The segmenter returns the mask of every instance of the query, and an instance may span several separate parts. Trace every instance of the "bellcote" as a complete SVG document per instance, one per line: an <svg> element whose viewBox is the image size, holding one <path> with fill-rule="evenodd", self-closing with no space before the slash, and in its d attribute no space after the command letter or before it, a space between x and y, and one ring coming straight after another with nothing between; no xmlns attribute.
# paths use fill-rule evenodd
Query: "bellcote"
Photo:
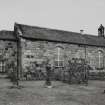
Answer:
<svg viewBox="0 0 105 105"><path fill-rule="evenodd" d="M101 24L98 29L98 36L103 37L104 37L104 35L105 27Z"/></svg>

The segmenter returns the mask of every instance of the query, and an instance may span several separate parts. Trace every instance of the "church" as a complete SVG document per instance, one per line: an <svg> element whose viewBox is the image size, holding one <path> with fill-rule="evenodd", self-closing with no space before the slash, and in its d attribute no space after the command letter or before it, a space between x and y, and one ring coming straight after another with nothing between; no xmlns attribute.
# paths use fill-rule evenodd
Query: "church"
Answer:
<svg viewBox="0 0 105 105"><path fill-rule="evenodd" d="M63 70L68 65L68 61L74 59L84 59L86 62L90 67L90 71L99 72L105 73L105 41L104 26L101 24L97 31L99 35L93 35L85 34L82 29L81 31L80 29L80 33L68 31L59 30L53 29L27 25L15 23L14 25L14 29L13 31L9 31L5 30L0 31L0 73L9 73L13 70L15 69L18 71L19 77L24 79L24 75L28 72L35 72L36 68L40 71L40 75L42 75L45 71L44 67L43 66L43 62L45 62L46 58L48 58L51 65L51 67L60 68L62 68L59 70ZM31 75L30 78L34 78L35 75ZM40 77L41 80L41 76Z"/></svg>

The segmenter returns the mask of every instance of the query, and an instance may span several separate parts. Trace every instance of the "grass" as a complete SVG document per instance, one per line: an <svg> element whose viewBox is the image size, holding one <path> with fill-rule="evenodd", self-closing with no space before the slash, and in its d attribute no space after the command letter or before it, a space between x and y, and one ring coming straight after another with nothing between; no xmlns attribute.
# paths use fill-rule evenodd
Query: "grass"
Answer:
<svg viewBox="0 0 105 105"><path fill-rule="evenodd" d="M8 88L13 85L7 80L1 79L0 82L0 105L105 105L105 94L103 92L105 88L105 82L103 81L89 81L89 85L87 86L83 85L71 85L57 81L53 81L52 84L53 88L49 89L44 86L45 81L22 81L21 80L20 85L24 87L19 89L15 88Z"/></svg>

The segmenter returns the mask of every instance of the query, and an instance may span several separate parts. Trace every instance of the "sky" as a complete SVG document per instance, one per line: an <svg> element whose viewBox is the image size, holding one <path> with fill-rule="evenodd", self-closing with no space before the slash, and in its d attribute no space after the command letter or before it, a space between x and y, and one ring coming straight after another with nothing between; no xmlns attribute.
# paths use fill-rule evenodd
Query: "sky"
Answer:
<svg viewBox="0 0 105 105"><path fill-rule="evenodd" d="M105 26L105 0L0 0L0 14L1 12L0 19L0 30L13 30L15 21L16 22L22 24L30 25L35 26L45 27L55 29L65 30L67 31L80 32L81 29L85 30L84 31L84 33L88 34L97 35L97 30L100 24L104 24L102 25Z"/></svg>

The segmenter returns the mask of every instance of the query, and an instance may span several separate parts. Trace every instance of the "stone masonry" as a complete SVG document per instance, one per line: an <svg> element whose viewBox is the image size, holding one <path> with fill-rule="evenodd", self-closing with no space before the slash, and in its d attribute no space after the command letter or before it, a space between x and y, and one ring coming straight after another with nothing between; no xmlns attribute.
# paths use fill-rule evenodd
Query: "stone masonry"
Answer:
<svg viewBox="0 0 105 105"><path fill-rule="evenodd" d="M64 62L64 64L65 68L68 64L68 60L71 60L73 58L81 58L86 59L87 63L92 69L92 70L96 70L100 69L102 70L104 69L105 61L104 63L105 58L104 60L105 52L105 48L100 47L86 46L73 44L61 43L57 42L41 41L36 40L32 41L33 40L22 39L21 48L22 46L22 71L24 72L28 72L26 71L30 70L34 71L36 69L32 68L32 64L35 62L40 63L38 64L43 63L43 62L46 58L46 57L50 59L50 62L52 66L55 66L54 63L57 57L57 53L58 53L56 49L58 48L56 47L60 47L62 50L62 59ZM102 58L100 58L99 59L99 55L98 51L102 52L102 54L100 56L102 56ZM44 72L44 70L42 67L42 72ZM100 59L100 61L98 60Z"/></svg>

